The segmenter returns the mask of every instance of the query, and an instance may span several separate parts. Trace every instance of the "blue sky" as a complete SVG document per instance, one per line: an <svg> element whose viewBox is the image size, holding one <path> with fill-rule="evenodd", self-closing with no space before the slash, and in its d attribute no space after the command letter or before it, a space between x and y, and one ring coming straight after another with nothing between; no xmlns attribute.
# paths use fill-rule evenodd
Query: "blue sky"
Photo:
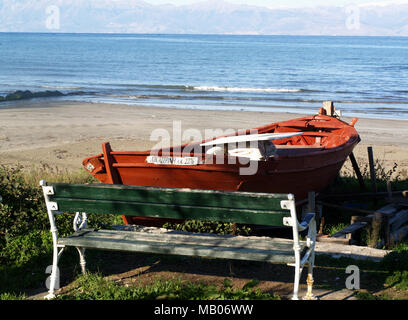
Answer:
<svg viewBox="0 0 408 320"><path fill-rule="evenodd" d="M408 0L224 0L231 3L242 4L246 4L257 5L267 7L312 7L321 5L332 6L344 6L353 4L356 5L371 3L375 4L396 3L401 3L403 2L408 3ZM182 5L196 3L206 1L204 0L144 0L147 2L153 4L163 4L168 3L178 5Z"/></svg>

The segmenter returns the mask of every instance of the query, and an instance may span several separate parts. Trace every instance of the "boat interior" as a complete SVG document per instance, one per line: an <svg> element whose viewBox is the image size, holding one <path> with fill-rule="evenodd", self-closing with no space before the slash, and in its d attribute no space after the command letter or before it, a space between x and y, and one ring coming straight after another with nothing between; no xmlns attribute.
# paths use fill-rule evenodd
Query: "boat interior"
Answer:
<svg viewBox="0 0 408 320"><path fill-rule="evenodd" d="M201 154L219 156L242 157L248 158L251 160L265 160L271 157L284 156L296 156L331 148L337 147L344 144L351 138L350 127L345 123L331 117L320 116L319 118L313 117L308 117L301 120L284 122L263 127L257 129L258 134L253 134L249 131L236 132L235 135L213 138L200 142L196 142L178 147L184 156L188 154L193 155ZM175 146L168 149L162 149L160 155L173 155L177 154ZM269 139L256 139L257 135L260 137L267 134L270 136ZM248 137L248 141L242 140L242 136ZM220 139L223 143L215 143ZM276 139L272 136L276 134Z"/></svg>

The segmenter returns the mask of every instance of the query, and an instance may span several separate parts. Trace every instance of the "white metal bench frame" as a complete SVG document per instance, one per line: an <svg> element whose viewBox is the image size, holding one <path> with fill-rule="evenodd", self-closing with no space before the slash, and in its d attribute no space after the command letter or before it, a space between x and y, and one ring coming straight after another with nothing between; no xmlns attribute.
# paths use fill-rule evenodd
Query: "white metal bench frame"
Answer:
<svg viewBox="0 0 408 320"><path fill-rule="evenodd" d="M299 286L300 278L304 267L308 264L307 287L307 293L303 299L306 300L312 300L316 299L312 293L313 281L313 272L315 256L316 230L316 226L315 213L307 213L300 224L297 218L295 200L293 194L288 194L288 200L282 200L281 205L282 209L290 210L291 217L283 218L283 225L292 227L293 237L293 246L295 263L287 263L295 268L294 287L292 300L298 300ZM45 296L45 299L51 299L55 298L56 285L58 278L58 262L66 246L58 243L58 230L56 225L55 216L62 213L58 211L58 203L50 201L49 196L54 194L53 186L48 186L44 179L40 183L41 184L46 204L47 212L50 223L50 230L52 234L53 246L53 262L50 279L49 294ZM81 213L77 212L73 222L73 227L74 231L79 231L87 227L87 214L84 212ZM80 260L80 265L82 273L86 273L85 247L75 247L78 251ZM306 252L301 256L301 249L299 233L307 229L308 231L306 241ZM310 193L312 195L314 203L314 193Z"/></svg>

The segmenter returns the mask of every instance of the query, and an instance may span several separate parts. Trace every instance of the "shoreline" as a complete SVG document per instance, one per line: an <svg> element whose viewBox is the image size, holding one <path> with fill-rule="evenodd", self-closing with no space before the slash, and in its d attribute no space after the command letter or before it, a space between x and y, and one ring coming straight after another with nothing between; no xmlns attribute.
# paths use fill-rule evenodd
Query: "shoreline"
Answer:
<svg viewBox="0 0 408 320"><path fill-rule="evenodd" d="M197 134L201 134L203 138L207 138L206 130L220 129L222 135L225 130L250 129L270 123L306 116L304 114L273 112L238 111L183 109L132 106L119 104L89 103L70 101L52 101L17 101L5 108L0 108L0 164L11 165L21 164L26 167L45 165L61 167L71 170L82 168L82 160L87 157L101 153L101 143L111 141L112 149L117 151L148 150L158 143L149 138L155 129L165 129L172 137L173 121L177 121L181 127L182 133L193 128ZM359 118L355 126L362 140L354 151L356 158L361 161L367 160L367 146L373 146L374 156L391 169L395 161L399 168L408 167L408 120ZM352 117L342 117L343 121L350 122ZM320 106L316 106L316 112Z"/></svg>
<svg viewBox="0 0 408 320"><path fill-rule="evenodd" d="M174 105L145 105L123 102L93 101L64 99L55 94L55 96L45 97L35 97L27 99L5 100L0 100L0 109L9 109L18 108L22 106L27 107L37 107L38 104L44 105L51 104L90 104L99 105L122 106L126 106L134 108L170 109L175 110L183 110L187 111L194 110L222 112L238 112L284 114L291 114L301 116L301 115L306 116L312 114L312 112L298 111L301 107L293 105L292 106L272 105L265 106L247 105L237 105L229 107L203 104L189 107ZM390 118L389 113L379 114L373 114L367 113L344 115L347 111L342 110L341 102L334 101L336 108L343 112L342 118L355 118L373 120L408 121L408 116L403 120L398 114L391 117ZM67 96L76 95L75 92L67 93L62 93L58 91L54 91L59 93L63 96ZM50 92L51 94L53 91L45 91L43 92L33 92L32 95ZM283 110L288 109L292 111Z"/></svg>

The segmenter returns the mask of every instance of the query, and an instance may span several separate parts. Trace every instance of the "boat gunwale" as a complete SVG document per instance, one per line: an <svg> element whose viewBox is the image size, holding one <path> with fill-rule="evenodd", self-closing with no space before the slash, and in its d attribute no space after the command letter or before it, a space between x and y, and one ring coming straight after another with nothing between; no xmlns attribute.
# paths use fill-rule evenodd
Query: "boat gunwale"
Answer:
<svg viewBox="0 0 408 320"><path fill-rule="evenodd" d="M113 151L109 154L114 155L129 155L150 156L153 152L157 152L153 155L158 155L159 152L161 156L191 156L192 151L188 153L178 152L172 152L170 151L166 152L162 152L161 149L153 149L155 150L135 151ZM355 136L357 137L352 137L344 143L335 147L327 148L329 147L323 147L322 146L323 150L317 150L307 153L308 156L318 154L336 152L347 147L348 145L352 145L360 142L359 136ZM289 155L284 155L272 156L267 159L274 158L290 158L305 157L305 154L299 153L301 154ZM215 158L220 156L213 155L209 155L205 153L197 153L193 155L197 157L201 156L203 158L211 156ZM237 156L232 156L228 155L223 158L233 157L231 158L240 158ZM174 147L175 148L186 146L187 145L178 146ZM99 156L93 156L92 159ZM103 157L103 154L98 155Z"/></svg>

